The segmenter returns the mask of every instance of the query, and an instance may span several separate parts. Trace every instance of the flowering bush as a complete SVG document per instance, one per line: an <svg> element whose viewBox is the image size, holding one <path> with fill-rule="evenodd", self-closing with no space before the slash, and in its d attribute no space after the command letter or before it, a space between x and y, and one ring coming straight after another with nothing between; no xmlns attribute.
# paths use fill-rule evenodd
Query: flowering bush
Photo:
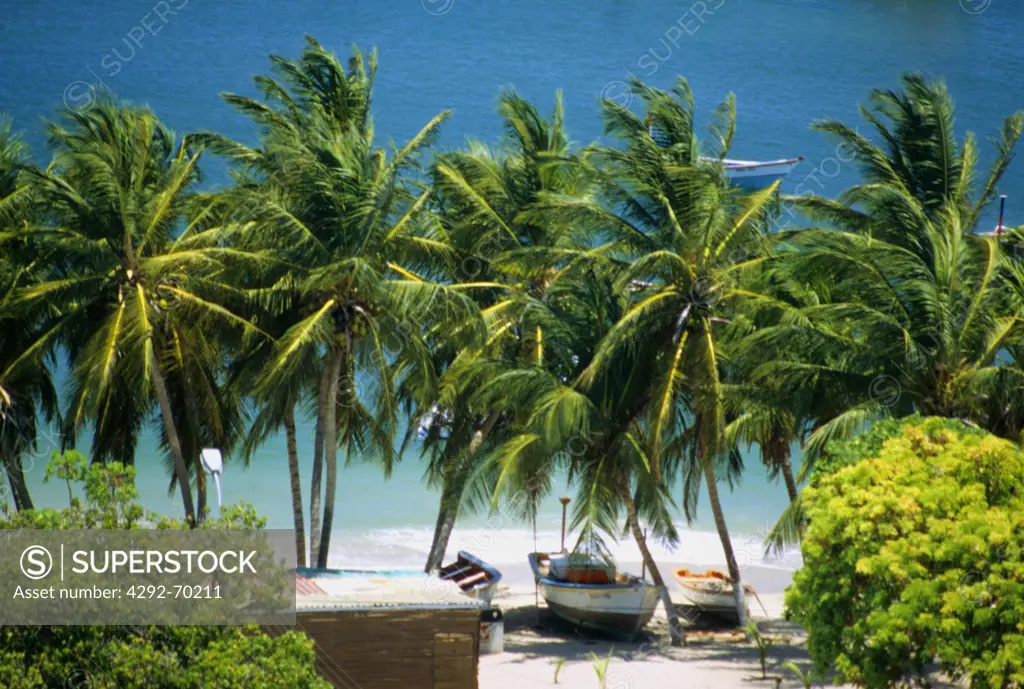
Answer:
<svg viewBox="0 0 1024 689"><path fill-rule="evenodd" d="M898 429L879 428L875 435L834 452L835 473L818 472L817 480L803 494L809 525L802 544L804 564L787 593L787 608L809 633L808 648L819 671L834 667L842 680L870 689L892 686L901 682L924 682L929 667L937 663L948 676L967 679L974 689L994 689L1024 684L1024 454L1013 444L945 419L915 419Z"/></svg>

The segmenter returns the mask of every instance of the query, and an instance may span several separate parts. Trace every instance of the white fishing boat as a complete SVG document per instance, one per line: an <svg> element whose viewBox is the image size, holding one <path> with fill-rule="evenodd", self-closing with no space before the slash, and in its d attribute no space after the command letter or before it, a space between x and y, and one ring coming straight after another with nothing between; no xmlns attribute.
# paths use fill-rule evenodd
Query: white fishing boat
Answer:
<svg viewBox="0 0 1024 689"><path fill-rule="evenodd" d="M719 570L712 569L702 573L695 572L685 569L679 569L674 572L675 578L680 587L688 605L707 613L728 616L734 616L736 612L736 605L732 581L728 574ZM745 592L756 596L755 590L748 584L744 584Z"/></svg>
<svg viewBox="0 0 1024 689"><path fill-rule="evenodd" d="M759 161L732 159L720 159L709 157L702 157L698 159L703 163L721 163L731 185L749 190L759 190L767 187L776 181L783 179L803 160L803 155L796 158L765 161ZM661 147L667 147L670 142L664 131L654 124L653 118L648 114L647 122L648 132L655 144Z"/></svg>
<svg viewBox="0 0 1024 689"><path fill-rule="evenodd" d="M481 600L489 606L496 592L498 584L502 577L500 571L466 551L459 551L456 560L439 570L439 577L443 580L450 581L456 584L466 595Z"/></svg>
<svg viewBox="0 0 1024 689"><path fill-rule="evenodd" d="M731 185L750 190L756 190L766 188L773 183L786 177L805 157L801 156L797 158L768 161L753 161L730 159L723 159L721 162Z"/></svg>
<svg viewBox="0 0 1024 689"><path fill-rule="evenodd" d="M569 623L585 628L611 634L632 637L650 621L659 602L658 589L650 582L628 574L616 572L614 566L577 554L563 554L531 553L528 558L541 594L552 612Z"/></svg>

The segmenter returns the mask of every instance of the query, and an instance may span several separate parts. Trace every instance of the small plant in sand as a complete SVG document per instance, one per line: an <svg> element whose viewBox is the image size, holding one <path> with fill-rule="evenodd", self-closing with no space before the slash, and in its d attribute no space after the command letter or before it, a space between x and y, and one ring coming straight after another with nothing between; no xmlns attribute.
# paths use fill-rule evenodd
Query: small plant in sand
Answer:
<svg viewBox="0 0 1024 689"><path fill-rule="evenodd" d="M608 668L614 652L614 646L609 651L607 657L603 658L599 657L596 653L590 653L593 668L598 678L598 685L599 689L605 689L608 672Z"/></svg>
<svg viewBox="0 0 1024 689"><path fill-rule="evenodd" d="M556 658L551 661L554 666L554 672L553 683L558 685L558 680L559 674L563 667L566 661L566 658Z"/></svg>
<svg viewBox="0 0 1024 689"><path fill-rule="evenodd" d="M773 644L773 641L762 636L755 622L750 622L745 628L757 647L760 665L762 672L762 679L768 679L767 674L767 667L768 653Z"/></svg>
<svg viewBox="0 0 1024 689"><path fill-rule="evenodd" d="M802 671L799 666L792 662L786 662L782 666L791 671L801 682L804 688L805 689L811 689L813 682L813 668L809 668L806 672Z"/></svg>

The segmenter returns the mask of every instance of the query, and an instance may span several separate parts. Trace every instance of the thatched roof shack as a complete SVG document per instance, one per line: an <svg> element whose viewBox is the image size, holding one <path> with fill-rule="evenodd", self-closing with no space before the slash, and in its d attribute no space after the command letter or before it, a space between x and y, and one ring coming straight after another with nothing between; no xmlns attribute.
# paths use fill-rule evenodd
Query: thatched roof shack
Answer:
<svg viewBox="0 0 1024 689"><path fill-rule="evenodd" d="M337 687L367 689L476 689L479 640L482 603L463 594L457 585L426 574L337 570L300 570L297 579L297 623L316 643L319 672Z"/></svg>

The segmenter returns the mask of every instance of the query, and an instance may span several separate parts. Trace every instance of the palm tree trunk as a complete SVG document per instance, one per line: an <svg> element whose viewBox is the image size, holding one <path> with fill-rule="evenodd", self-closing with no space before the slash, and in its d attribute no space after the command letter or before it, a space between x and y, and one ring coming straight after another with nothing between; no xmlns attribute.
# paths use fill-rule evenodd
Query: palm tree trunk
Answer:
<svg viewBox="0 0 1024 689"><path fill-rule="evenodd" d="M710 457L704 456L699 458L703 466L709 499L714 517L716 528L720 538L725 555L729 574L732 580L735 598L738 627L746 627L746 612L744 588L719 497L716 480Z"/></svg>
<svg viewBox="0 0 1024 689"><path fill-rule="evenodd" d="M326 568L332 532L337 480L337 395L339 378L343 362L349 355L347 348L345 351L335 354L332 363L328 380L324 421L324 450L327 476L325 490L323 520L320 546L317 563L318 568Z"/></svg>
<svg viewBox="0 0 1024 689"><path fill-rule="evenodd" d="M195 509L192 496L187 467L174 421L167 389L159 364L153 355L152 376L155 391L162 414L165 430L173 459L176 473L184 507L186 521L193 527L197 525Z"/></svg>
<svg viewBox="0 0 1024 689"><path fill-rule="evenodd" d="M455 486L455 480L453 474L449 473L445 476L433 538L424 570L427 573L440 569L457 516L457 502L454 498Z"/></svg>
<svg viewBox="0 0 1024 689"><path fill-rule="evenodd" d="M207 504L207 492L205 471L200 460L197 456L195 463L195 470L197 481L197 518L200 523L206 519Z"/></svg>
<svg viewBox="0 0 1024 689"><path fill-rule="evenodd" d="M7 474L15 505L16 510L21 511L35 509L25 481L24 474L19 454L11 454L3 457L3 464Z"/></svg>
<svg viewBox="0 0 1024 689"><path fill-rule="evenodd" d="M658 588L661 601L665 609L668 622L672 646L681 646L683 642L682 630L679 622L677 609L670 596L669 590L647 545L646 540L641 530L635 504L627 489L623 494L623 500L625 504L627 513L627 523L639 548L646 567L654 583Z"/></svg>
<svg viewBox="0 0 1024 689"><path fill-rule="evenodd" d="M313 461L311 483L310 524L310 562L315 563L319 561L319 551L321 540L321 515L324 433L324 418L326 387L333 361L330 354L325 357L324 366L318 387L317 404L317 416L315 428Z"/></svg>
<svg viewBox="0 0 1024 689"><path fill-rule="evenodd" d="M798 490L794 478L791 461L790 461L788 449L786 455L780 465L780 469L782 473L786 486L788 495L791 503L796 502L798 495Z"/></svg>
<svg viewBox="0 0 1024 689"><path fill-rule="evenodd" d="M425 568L426 574L441 567L443 560L457 516L461 490L465 484L464 477L455 475L459 470L445 476L434 535ZM499 415L493 412L484 422L481 428L475 431L468 448L466 464L458 469L467 470L471 460L480 449L496 423Z"/></svg>
<svg viewBox="0 0 1024 689"><path fill-rule="evenodd" d="M302 498L297 447L295 414L294 405L289 404L285 410L284 427L285 425L288 462L292 499L296 552L296 560L297 566L303 567L307 566Z"/></svg>

